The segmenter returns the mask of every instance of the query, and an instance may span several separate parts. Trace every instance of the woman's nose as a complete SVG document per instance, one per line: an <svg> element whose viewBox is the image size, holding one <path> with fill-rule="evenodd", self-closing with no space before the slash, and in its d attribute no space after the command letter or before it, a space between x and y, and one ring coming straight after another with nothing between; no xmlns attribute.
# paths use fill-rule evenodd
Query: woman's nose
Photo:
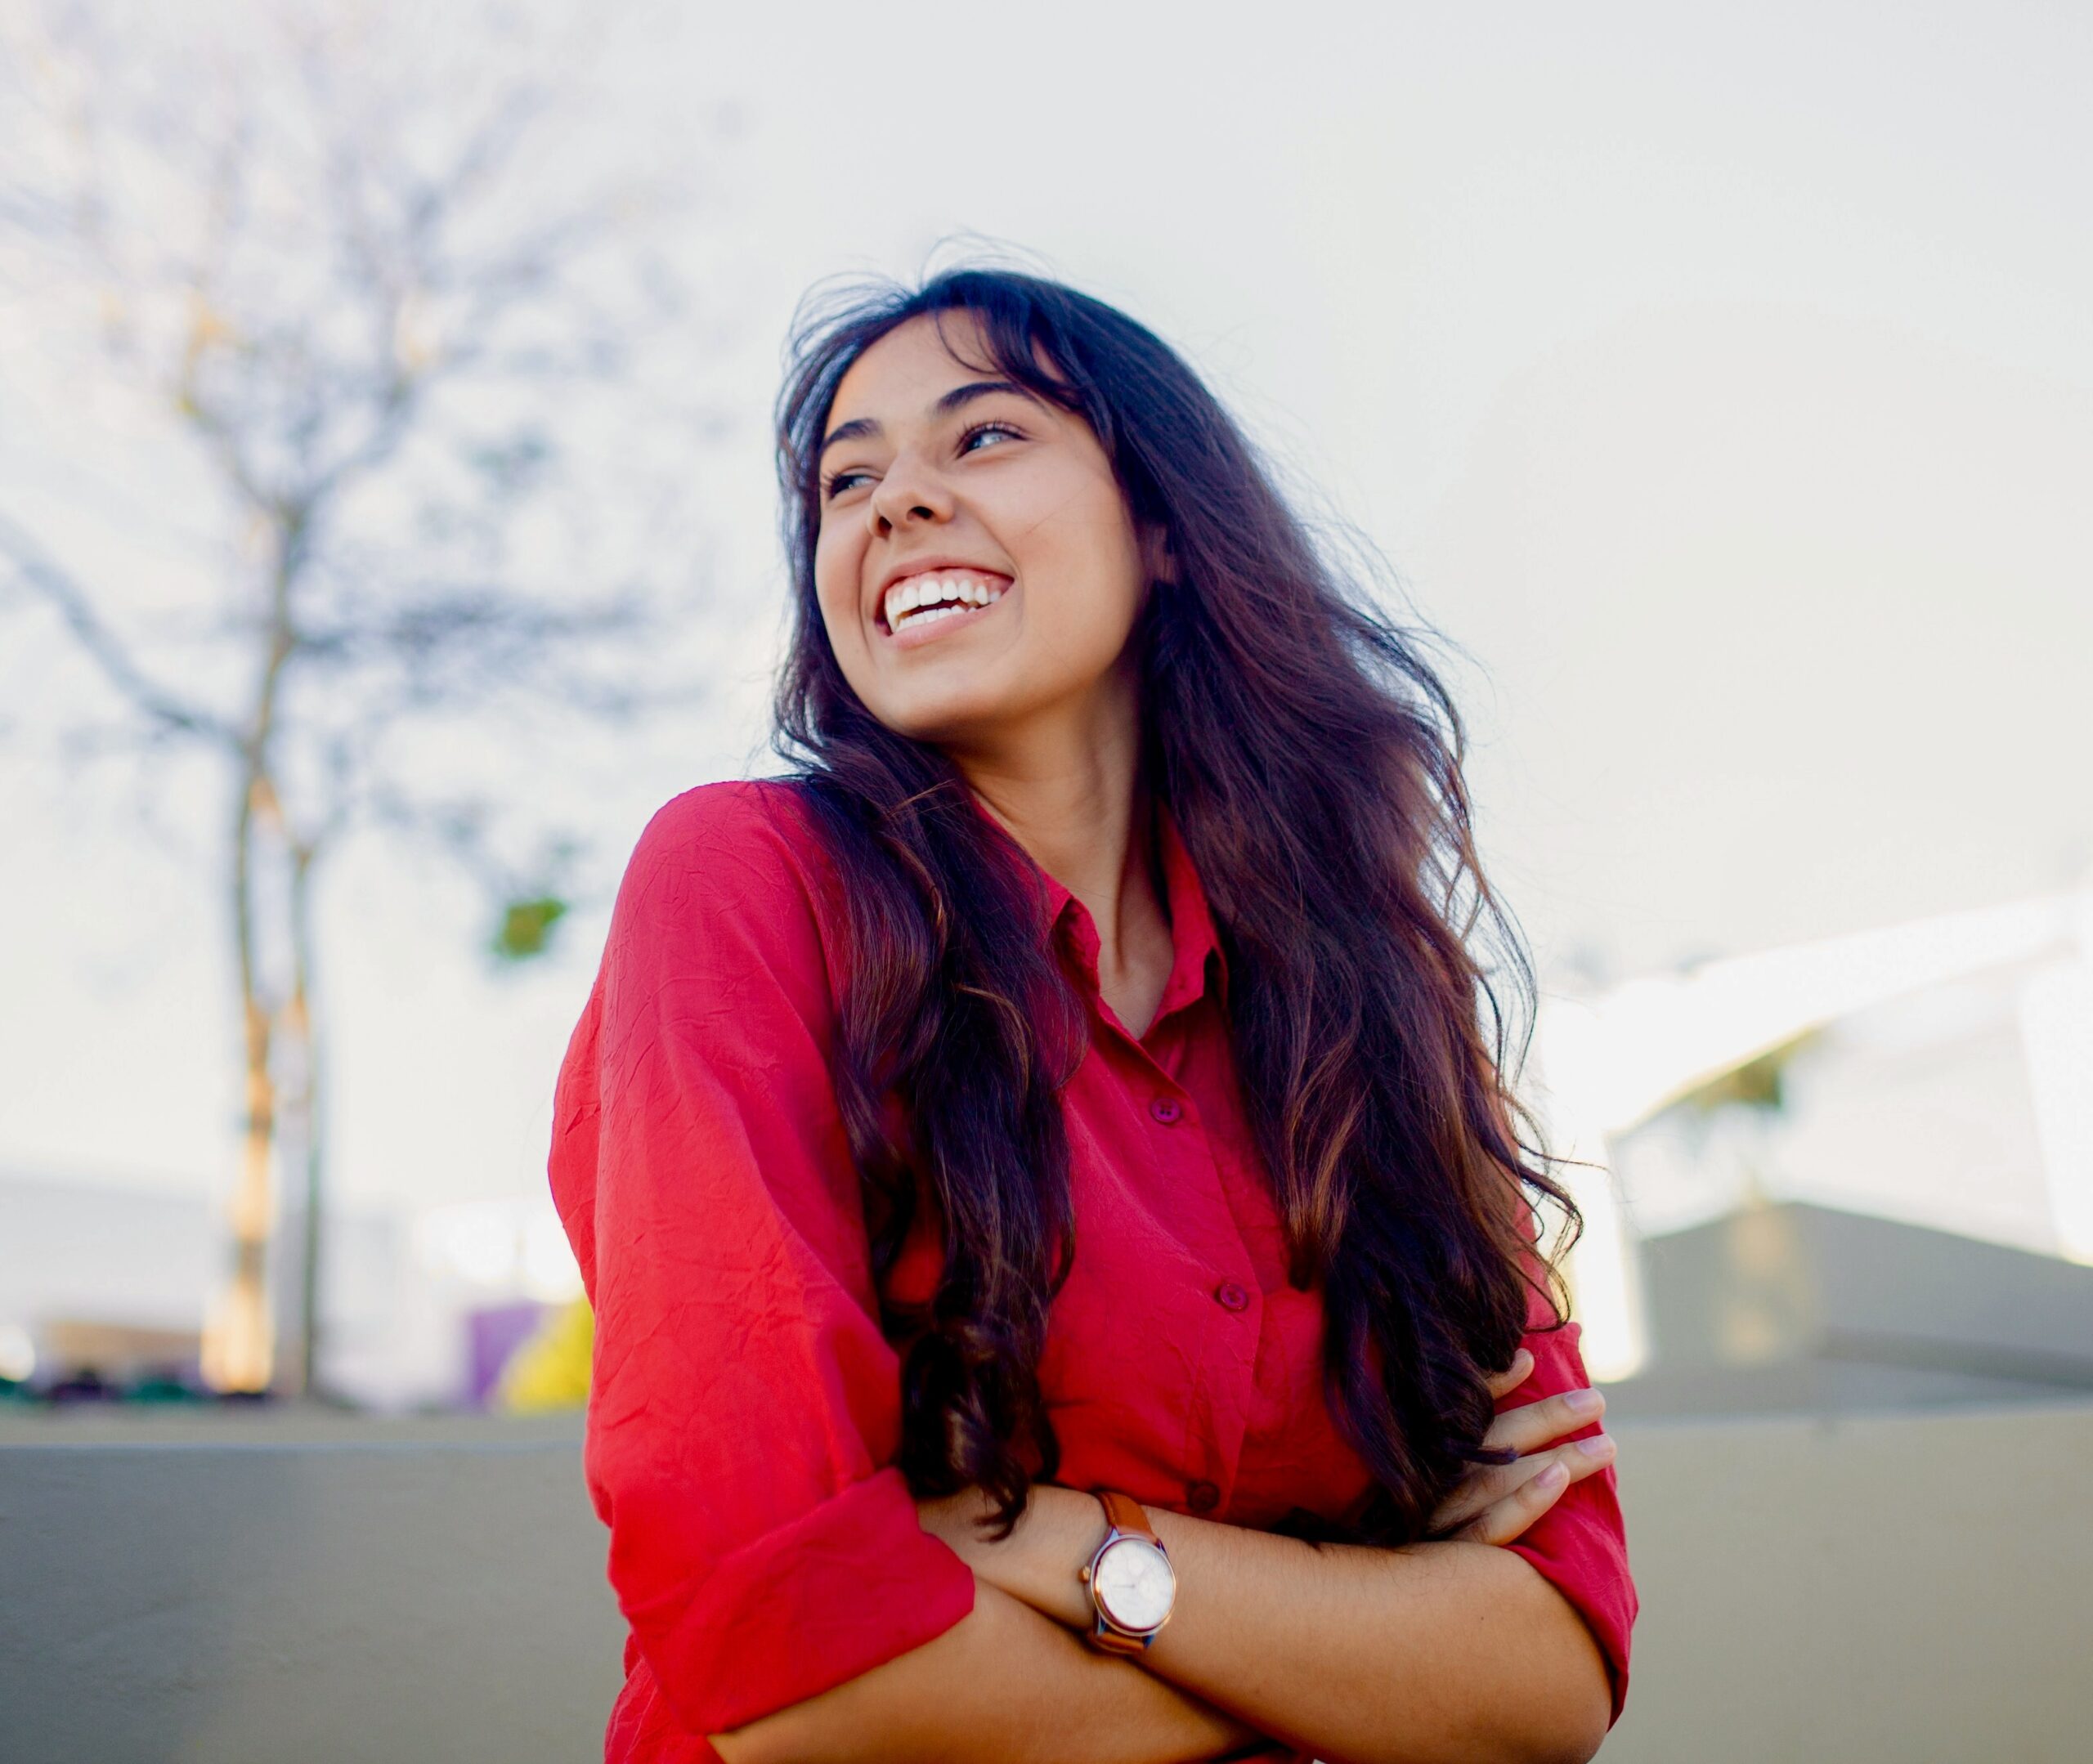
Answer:
<svg viewBox="0 0 2093 1764"><path fill-rule="evenodd" d="M910 523L934 524L950 518L952 502L948 490L938 473L925 465L910 450L897 454L868 501L868 512L876 531L882 535Z"/></svg>

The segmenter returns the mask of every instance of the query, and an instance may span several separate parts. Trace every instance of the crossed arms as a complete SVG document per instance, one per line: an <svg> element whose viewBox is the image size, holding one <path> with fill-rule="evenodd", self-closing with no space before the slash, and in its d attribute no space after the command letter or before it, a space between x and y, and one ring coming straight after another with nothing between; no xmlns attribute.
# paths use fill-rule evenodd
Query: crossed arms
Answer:
<svg viewBox="0 0 2093 1764"><path fill-rule="evenodd" d="M1591 1422L1559 1395L1501 1414L1489 1439L1527 1454L1465 1482L1441 1514L1461 1526L1449 1540L1386 1550L1300 1541L1158 1510L1150 1516L1178 1569L1179 1597L1171 1621L1140 1662L1100 1654L1081 1641L1091 1608L1075 1571L1104 1533L1100 1507L1087 1493L1042 1484L1010 1538L988 1541L978 1498L968 1493L919 1507L923 1527L957 1549L976 1577L974 1611L936 1638L846 1682L713 1739L726 1764L1006 1759L1021 1764L1152 1764L1302 1754L1334 1764L1388 1760L1406 1764L1580 1764L1595 1753L1607 1729L1611 1702L1605 1659L1579 1612L1528 1562L1501 1546L1522 1534L1572 1481L1605 1467L1611 1447L1535 1448Z"/></svg>

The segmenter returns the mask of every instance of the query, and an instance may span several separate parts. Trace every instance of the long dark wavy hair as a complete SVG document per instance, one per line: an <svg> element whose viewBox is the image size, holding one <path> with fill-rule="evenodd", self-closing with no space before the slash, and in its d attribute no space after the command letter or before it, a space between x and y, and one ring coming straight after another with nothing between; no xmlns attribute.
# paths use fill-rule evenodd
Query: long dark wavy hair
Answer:
<svg viewBox="0 0 2093 1764"><path fill-rule="evenodd" d="M979 1486L1006 1529L1059 1459L1037 1375L1051 1301L1077 1255L1060 1090L1082 1054L1086 1013L1040 933L1038 872L970 802L962 775L943 750L883 726L849 686L829 643L815 592L819 445L839 380L867 347L912 317L970 314L992 369L1090 424L1111 462L1133 519L1166 533L1176 577L1153 584L1137 628L1143 790L1168 804L1207 893L1229 969L1229 1025L1245 1105L1287 1233L1293 1284L1321 1288L1326 1314L1325 1389L1334 1418L1379 1485L1363 1522L1341 1533L1395 1543L1427 1537L1434 1509L1482 1449L1494 1407L1485 1377L1508 1365L1539 1289L1558 1327L1568 1315L1557 1262L1582 1225L1504 1075L1531 1040L1534 982L1518 929L1481 878L1462 771L1463 728L1450 695L1420 652L1423 634L1379 611L1369 571L1318 543L1231 417L1174 350L1115 308L1055 282L998 267L960 267L910 288L866 284L812 296L796 320L777 415L786 536L796 598L773 737L841 876L850 947L832 1066L881 1286L924 1207L942 1222L943 1272L927 1305L884 1304L883 1326L903 1356L904 1475L919 1497ZM1535 1256L1535 1205L1553 1202L1564 1219L1556 1260ZM1495 973L1474 951L1486 941L1503 959Z"/></svg>

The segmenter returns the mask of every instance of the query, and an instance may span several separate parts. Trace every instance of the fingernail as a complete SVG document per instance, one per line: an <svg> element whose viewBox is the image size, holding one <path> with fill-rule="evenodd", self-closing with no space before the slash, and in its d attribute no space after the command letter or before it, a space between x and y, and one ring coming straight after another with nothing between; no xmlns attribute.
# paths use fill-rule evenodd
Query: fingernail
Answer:
<svg viewBox="0 0 2093 1764"><path fill-rule="evenodd" d="M1615 1442L1611 1437L1603 1433L1593 1437L1575 1442L1578 1449L1586 1456L1596 1457L1611 1457L1616 1449Z"/></svg>
<svg viewBox="0 0 2093 1764"><path fill-rule="evenodd" d="M1569 1473L1566 1466L1558 1462L1549 1463L1533 1478L1535 1484L1540 1489L1551 1491L1559 1488L1567 1481Z"/></svg>
<svg viewBox="0 0 2093 1764"><path fill-rule="evenodd" d="M1565 1404L1573 1413L1582 1414L1595 1413L1603 1408L1605 1400L1602 1395L1593 1388L1584 1387L1566 1393Z"/></svg>

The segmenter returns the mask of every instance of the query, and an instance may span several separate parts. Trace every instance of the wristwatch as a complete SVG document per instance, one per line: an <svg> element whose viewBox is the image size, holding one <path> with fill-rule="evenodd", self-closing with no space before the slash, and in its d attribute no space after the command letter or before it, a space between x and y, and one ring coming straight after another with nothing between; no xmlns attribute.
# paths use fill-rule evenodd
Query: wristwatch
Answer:
<svg viewBox="0 0 2093 1764"><path fill-rule="evenodd" d="M1171 1616L1177 1587L1173 1567L1139 1502L1116 1491L1098 1491L1108 1524L1106 1535L1078 1576L1090 1590L1096 1619L1087 1639L1103 1651L1127 1656L1144 1651Z"/></svg>

